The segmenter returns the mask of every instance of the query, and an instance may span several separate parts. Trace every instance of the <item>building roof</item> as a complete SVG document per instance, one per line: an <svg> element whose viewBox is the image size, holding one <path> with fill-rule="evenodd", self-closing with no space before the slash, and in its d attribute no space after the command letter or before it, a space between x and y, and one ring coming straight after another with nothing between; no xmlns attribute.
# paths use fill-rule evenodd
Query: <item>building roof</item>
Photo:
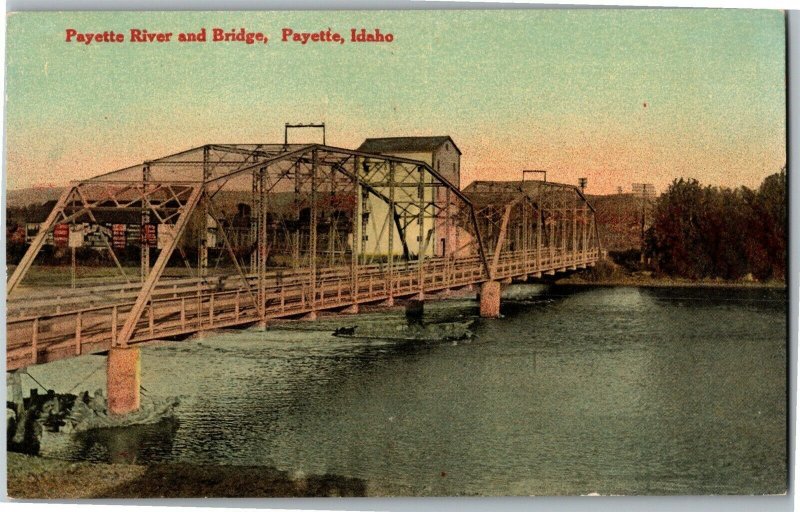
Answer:
<svg viewBox="0 0 800 512"><path fill-rule="evenodd" d="M537 197L541 194L551 192L555 189L568 190L574 191L580 198L587 202L588 207L595 212L594 207L590 204L579 187L573 185L555 182L535 180L521 181L494 181L487 180L483 181L473 181L461 191L472 203L476 207L480 209L490 204L504 205L518 198L522 193L532 198Z"/></svg>
<svg viewBox="0 0 800 512"><path fill-rule="evenodd" d="M462 154L450 136L446 136L406 137L367 138L357 150L372 153L401 152L412 152L433 151L442 145L447 142L451 143L458 153Z"/></svg>

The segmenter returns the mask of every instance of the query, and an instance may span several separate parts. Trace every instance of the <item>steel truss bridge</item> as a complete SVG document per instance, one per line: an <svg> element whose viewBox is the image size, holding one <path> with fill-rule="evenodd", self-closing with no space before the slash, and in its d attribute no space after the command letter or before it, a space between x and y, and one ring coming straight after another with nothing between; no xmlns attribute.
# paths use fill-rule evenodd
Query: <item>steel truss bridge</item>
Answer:
<svg viewBox="0 0 800 512"><path fill-rule="evenodd" d="M593 209L577 187L547 182L475 182L460 192L424 162L321 145L250 144L210 144L68 185L7 283L7 371L90 353L100 353L219 328L265 323L272 318L307 316L313 319L320 310L356 312L360 303L386 303L486 283L508 282L592 266L601 256ZM109 240L104 247L109 267L119 274L102 284L78 278L76 287L38 288L24 281L43 250L47 236L60 224L97 223L111 216L158 227L159 248L141 243L138 272L125 265Z"/></svg>

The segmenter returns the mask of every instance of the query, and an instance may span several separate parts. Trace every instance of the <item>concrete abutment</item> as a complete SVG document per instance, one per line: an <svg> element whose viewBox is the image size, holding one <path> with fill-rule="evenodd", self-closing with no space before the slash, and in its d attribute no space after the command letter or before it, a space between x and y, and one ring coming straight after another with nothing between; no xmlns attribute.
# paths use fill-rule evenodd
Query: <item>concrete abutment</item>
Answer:
<svg viewBox="0 0 800 512"><path fill-rule="evenodd" d="M497 281L487 281L482 283L480 291L480 316L484 318L498 318L500 315L501 283Z"/></svg>
<svg viewBox="0 0 800 512"><path fill-rule="evenodd" d="M107 358L107 376L108 408L109 414L121 415L137 411L140 406L141 368L139 347L116 347L109 350Z"/></svg>

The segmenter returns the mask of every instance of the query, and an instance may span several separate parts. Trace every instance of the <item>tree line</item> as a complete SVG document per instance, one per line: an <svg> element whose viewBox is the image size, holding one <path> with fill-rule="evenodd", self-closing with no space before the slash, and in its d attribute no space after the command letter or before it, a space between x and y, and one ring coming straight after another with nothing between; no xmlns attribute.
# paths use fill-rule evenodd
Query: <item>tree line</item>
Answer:
<svg viewBox="0 0 800 512"><path fill-rule="evenodd" d="M706 278L776 280L785 280L787 252L787 175L784 167L780 172L767 177L756 190L745 187L731 188L703 186L695 179L676 179L657 200L654 207L653 223L646 236L645 251L656 271L664 274L695 279Z"/></svg>

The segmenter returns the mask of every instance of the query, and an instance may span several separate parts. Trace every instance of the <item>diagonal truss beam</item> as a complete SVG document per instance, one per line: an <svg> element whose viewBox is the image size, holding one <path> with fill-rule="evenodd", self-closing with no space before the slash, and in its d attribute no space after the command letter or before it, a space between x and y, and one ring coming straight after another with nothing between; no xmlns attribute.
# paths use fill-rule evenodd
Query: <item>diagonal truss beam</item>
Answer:
<svg viewBox="0 0 800 512"><path fill-rule="evenodd" d="M147 303L151 298L152 292L186 227L188 220L198 204L201 194L204 189L201 184L197 184L186 202L180 210L180 214L175 223L173 236L167 245L161 250L157 259L141 288L134 304L124 324L119 332L116 340L112 340L112 345L126 346L131 337Z"/></svg>
<svg viewBox="0 0 800 512"><path fill-rule="evenodd" d="M63 214L66 205L76 188L73 184L64 190L57 203L45 221L40 227L39 231L20 262L15 269L7 283L7 294L11 294L27 273L43 245L48 232L53 228L57 221L59 215Z"/></svg>
<svg viewBox="0 0 800 512"><path fill-rule="evenodd" d="M499 262L500 255L506 236L508 225L512 210L516 204L520 202L521 198L518 199L509 203L505 206L505 210L502 219L500 231L495 248L490 274L490 278L494 279L496 275Z"/></svg>

